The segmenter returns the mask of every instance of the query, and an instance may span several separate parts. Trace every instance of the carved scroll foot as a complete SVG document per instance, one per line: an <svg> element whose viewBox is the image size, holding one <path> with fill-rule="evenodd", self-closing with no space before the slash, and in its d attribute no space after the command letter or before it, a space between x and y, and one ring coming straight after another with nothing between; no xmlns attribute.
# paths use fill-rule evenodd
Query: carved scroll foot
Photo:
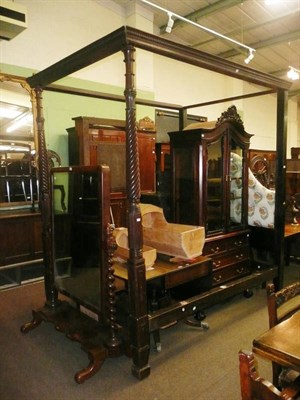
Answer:
<svg viewBox="0 0 300 400"><path fill-rule="evenodd" d="M26 323L21 326L20 330L22 333L26 333L34 329L38 326L40 325L43 320L37 312L33 311L32 310L33 318L30 322L28 322Z"/></svg>
<svg viewBox="0 0 300 400"><path fill-rule="evenodd" d="M98 347L87 350L86 348L82 347L88 354L88 355L90 362L88 366L82 370L77 372L74 377L76 382L79 384L83 383L92 376L96 374L100 369L108 354L105 348L100 348Z"/></svg>

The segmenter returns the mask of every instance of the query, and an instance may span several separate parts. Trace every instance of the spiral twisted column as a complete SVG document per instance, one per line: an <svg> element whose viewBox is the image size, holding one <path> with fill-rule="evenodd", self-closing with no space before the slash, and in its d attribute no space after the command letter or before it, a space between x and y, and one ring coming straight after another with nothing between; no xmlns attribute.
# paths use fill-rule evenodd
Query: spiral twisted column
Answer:
<svg viewBox="0 0 300 400"><path fill-rule="evenodd" d="M105 253L106 251L105 263L106 261L106 273L107 295L107 307L108 309L107 316L109 323L109 336L105 343L108 348L110 356L120 355L121 351L121 347L122 343L118 335L118 327L116 315L116 293L114 270L113 266L113 262L114 253L117 248L117 244L113 235L113 229L114 229L112 224L108 224L106 228Z"/></svg>
<svg viewBox="0 0 300 400"><path fill-rule="evenodd" d="M139 379L147 377L150 373L150 367L148 363L150 347L149 344L149 329L147 309L146 287L145 266L142 251L143 244L141 215L139 203L140 201L140 181L136 121L136 115L135 100L136 96L135 83L135 48L129 44L124 51L124 59L126 71L125 76L125 89L124 93L126 102L126 174L128 205L128 239L129 249L128 272L129 300L129 326L130 342L133 361L132 370L132 374Z"/></svg>
<svg viewBox="0 0 300 400"><path fill-rule="evenodd" d="M42 98L42 89L38 87L39 88L35 88L37 111L36 118L38 142L38 165L39 187L40 194L39 195L42 218L42 224L43 228L42 232L43 242L43 252L45 271L44 280L46 299L46 305L47 305L53 308L58 304L58 294L54 284L54 259L52 241L51 214L50 187L50 179L48 157L45 140L44 121Z"/></svg>

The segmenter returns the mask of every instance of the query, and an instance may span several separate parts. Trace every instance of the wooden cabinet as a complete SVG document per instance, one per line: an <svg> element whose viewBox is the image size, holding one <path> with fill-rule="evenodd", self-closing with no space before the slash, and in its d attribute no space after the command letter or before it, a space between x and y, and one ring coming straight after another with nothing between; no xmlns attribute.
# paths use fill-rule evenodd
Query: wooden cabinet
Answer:
<svg viewBox="0 0 300 400"><path fill-rule="evenodd" d="M247 154L251 135L246 132L234 106L233 107L222 114L213 129L200 128L189 130L169 133L171 146L172 168L172 193L173 197L172 212L172 218L174 222L178 223L205 226L206 238L203 254L213 258L213 278L216 285L250 273L249 232L247 228L248 196L248 158Z"/></svg>
<svg viewBox="0 0 300 400"><path fill-rule="evenodd" d="M26 262L32 260L42 258L42 225L40 213L22 212L15 211L14 213L2 213L0 217L1 228L0 231L0 266Z"/></svg>
<svg viewBox="0 0 300 400"><path fill-rule="evenodd" d="M42 234L42 227L41 214L38 212L17 210L13 211L2 211L0 214L0 287L20 285L21 283L30 279L42 278L44 271L42 264L43 253Z"/></svg>
<svg viewBox="0 0 300 400"><path fill-rule="evenodd" d="M127 226L126 221L126 140L125 121L99 118L81 117L74 117L75 127L67 129L68 133L69 147L69 165L94 165L105 164L109 165L111 173L111 208L114 222L116 226ZM156 189L156 161L155 146L156 136L154 132L142 131L138 131L137 133L141 191L142 194L154 193Z"/></svg>
<svg viewBox="0 0 300 400"><path fill-rule="evenodd" d="M213 285L219 285L231 280L251 273L250 262L250 255L249 232L248 230L242 230L244 231L234 232L230 234L207 238L203 251L203 255L211 257L213 264Z"/></svg>
<svg viewBox="0 0 300 400"><path fill-rule="evenodd" d="M95 165L105 162L111 167L112 182L116 181L116 186L112 183L112 190L114 192L121 189L126 190L125 186L125 144L126 138L125 121L98 118L80 117L74 118L75 124L75 128L71 128L67 129L69 136L69 165ZM155 132L139 131L137 133L140 174L141 190L142 193L155 192L156 188L156 170L155 165L156 161L155 148L156 137ZM113 151L115 155L113 158Z"/></svg>

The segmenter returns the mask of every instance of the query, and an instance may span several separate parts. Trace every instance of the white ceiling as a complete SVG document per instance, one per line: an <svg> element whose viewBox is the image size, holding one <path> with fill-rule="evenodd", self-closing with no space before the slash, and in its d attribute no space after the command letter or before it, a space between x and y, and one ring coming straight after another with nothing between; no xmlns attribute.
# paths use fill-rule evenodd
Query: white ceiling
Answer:
<svg viewBox="0 0 300 400"><path fill-rule="evenodd" d="M284 79L288 79L286 75L290 65L300 70L300 0L269 0L270 4L263 0L154 0L153 3L176 14L255 49L255 58L250 62L249 67L272 74ZM167 13L144 3L140 0L113 0L119 5L125 8L136 2L145 7L154 14L154 23L159 29L160 35L174 41L238 63L243 63L248 54L247 50L227 40L223 40L216 36L190 24L174 17L175 22L170 34L166 33L165 28L168 21ZM293 82L289 95L300 97L300 80Z"/></svg>

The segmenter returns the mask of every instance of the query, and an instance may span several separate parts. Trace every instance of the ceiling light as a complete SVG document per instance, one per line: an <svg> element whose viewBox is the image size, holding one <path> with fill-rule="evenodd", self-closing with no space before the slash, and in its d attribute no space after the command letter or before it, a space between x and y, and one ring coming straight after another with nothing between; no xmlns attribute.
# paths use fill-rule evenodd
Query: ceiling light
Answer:
<svg viewBox="0 0 300 400"><path fill-rule="evenodd" d="M17 117L21 114L21 112L15 109L11 109L4 107L0 107L0 117L2 118L13 119Z"/></svg>
<svg viewBox="0 0 300 400"><path fill-rule="evenodd" d="M254 49L251 49L250 48L249 53L248 57L243 61L247 64L249 64L252 59L254 58L254 53L253 55Z"/></svg>
<svg viewBox="0 0 300 400"><path fill-rule="evenodd" d="M278 4L282 2L282 0L265 0L265 4L267 5L271 5Z"/></svg>
<svg viewBox="0 0 300 400"><path fill-rule="evenodd" d="M300 70L297 69L291 66L289 66L289 69L287 73L287 77L292 80L294 81L295 80L299 80L300 74Z"/></svg>
<svg viewBox="0 0 300 400"><path fill-rule="evenodd" d="M172 28L174 24L174 20L172 18L173 14L172 13L168 13L168 17L169 17L166 29L165 29L167 33L171 33Z"/></svg>
<svg viewBox="0 0 300 400"><path fill-rule="evenodd" d="M19 116L21 117L16 118L12 123L6 130L7 133L14 131L22 126L26 125L30 122L32 121L32 115L30 111L29 111Z"/></svg>
<svg viewBox="0 0 300 400"><path fill-rule="evenodd" d="M154 3L148 0L139 0L142 1L142 2L162 11L167 13L169 17L168 24L166 28L166 32L170 33L173 26L174 22L171 17L174 17L187 23L188 23L208 32L221 38L229 41L239 46L247 49L250 53L248 58L247 59L249 63L253 58L254 57L253 52L256 50L244 44L210 29L193 21L179 15Z"/></svg>

